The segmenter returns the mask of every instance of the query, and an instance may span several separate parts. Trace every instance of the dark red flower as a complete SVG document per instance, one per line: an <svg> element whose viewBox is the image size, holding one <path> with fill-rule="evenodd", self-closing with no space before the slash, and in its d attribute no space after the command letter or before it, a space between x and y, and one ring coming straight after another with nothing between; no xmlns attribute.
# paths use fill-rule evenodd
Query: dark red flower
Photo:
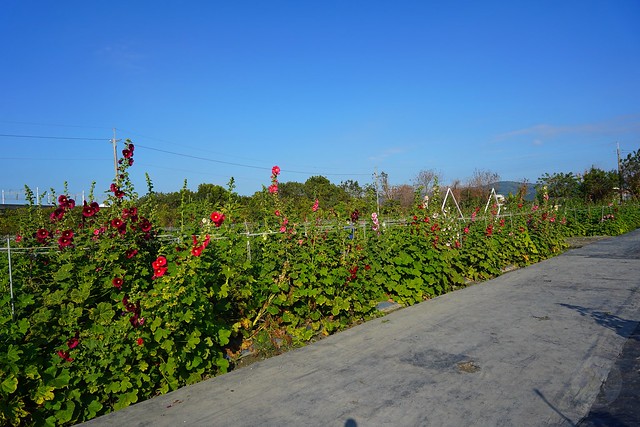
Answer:
<svg viewBox="0 0 640 427"><path fill-rule="evenodd" d="M79 342L78 334L76 332L76 336L68 340L67 343L69 349L73 349L78 346Z"/></svg>
<svg viewBox="0 0 640 427"><path fill-rule="evenodd" d="M112 282L113 286L117 288L117 289L121 289L122 286L124 282L122 278L117 277L113 279L112 278Z"/></svg>
<svg viewBox="0 0 640 427"><path fill-rule="evenodd" d="M71 230L66 230L62 232L62 237L66 238L71 239L74 237L74 232Z"/></svg>
<svg viewBox="0 0 640 427"><path fill-rule="evenodd" d="M48 238L49 238L50 234L48 230L44 229L38 229L36 233L36 238L40 241L42 242Z"/></svg>
<svg viewBox="0 0 640 427"><path fill-rule="evenodd" d="M68 209L74 209L76 204L75 200L73 199L68 199L68 201L66 207Z"/></svg>
<svg viewBox="0 0 640 427"><path fill-rule="evenodd" d="M65 206L67 203L67 196L65 195L60 195L58 198L58 204L62 206Z"/></svg>
<svg viewBox="0 0 640 427"><path fill-rule="evenodd" d="M83 203L83 207L82 214L83 216L89 218L87 217L91 217L96 214L92 206L88 205L85 200L85 202Z"/></svg>
<svg viewBox="0 0 640 427"><path fill-rule="evenodd" d="M144 343L144 342L143 338L138 338L136 341L136 342L138 346L142 346Z"/></svg>
<svg viewBox="0 0 640 427"><path fill-rule="evenodd" d="M69 246L72 244L72 240L71 238L67 238L63 236L62 236L58 238L58 243L61 248Z"/></svg>
<svg viewBox="0 0 640 427"><path fill-rule="evenodd" d="M122 199L124 197L125 193L123 191L119 190L118 189L115 193L115 195L118 199Z"/></svg>
<svg viewBox="0 0 640 427"><path fill-rule="evenodd" d="M50 218L51 221L54 222L58 220L61 220L64 216L64 212L65 214L64 208L58 207L60 208L57 208L51 213Z"/></svg>
<svg viewBox="0 0 640 427"><path fill-rule="evenodd" d="M59 350L57 353L59 357L60 357L66 361L68 362L72 362L74 359L70 357L68 351Z"/></svg>
<svg viewBox="0 0 640 427"><path fill-rule="evenodd" d="M125 254L128 259L130 259L134 257L138 252L138 250L134 248L135 249L131 249L127 250Z"/></svg>
<svg viewBox="0 0 640 427"><path fill-rule="evenodd" d="M123 221L119 218L113 218L111 222L111 226L114 228L119 228L123 225Z"/></svg>
<svg viewBox="0 0 640 427"><path fill-rule="evenodd" d="M133 156L133 152L128 149L124 149L123 151L122 149L122 154L124 158L129 159Z"/></svg>
<svg viewBox="0 0 640 427"><path fill-rule="evenodd" d="M148 232L151 230L152 226L151 222L147 219L143 217L140 223L140 229L144 232Z"/></svg>

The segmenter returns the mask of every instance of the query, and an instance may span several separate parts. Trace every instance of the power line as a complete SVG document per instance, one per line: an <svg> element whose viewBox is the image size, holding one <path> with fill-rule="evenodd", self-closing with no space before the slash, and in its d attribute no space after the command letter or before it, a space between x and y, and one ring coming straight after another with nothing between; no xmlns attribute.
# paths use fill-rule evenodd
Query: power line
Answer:
<svg viewBox="0 0 640 427"><path fill-rule="evenodd" d="M178 156L200 160L229 165L256 169L263 170L271 170L271 167L265 167L224 161L191 155L150 147L138 144L135 144L136 147L143 148L150 150L164 153ZM323 174L321 175L338 176L342 176L346 175L355 176L369 176L369 173L350 173L346 174L334 173L327 174ZM311 172L282 169L282 172L302 174L309 175L315 174Z"/></svg>
<svg viewBox="0 0 640 427"><path fill-rule="evenodd" d="M271 170L271 167L267 167L251 165L240 163L218 160L205 157L197 156L160 149L138 144L135 144L136 147L178 156L188 158L240 167L262 170ZM64 140L95 141L104 141L113 142L113 139L99 138L73 137L50 136L36 135L2 134L0 134L0 137L27 138L43 139ZM325 176L370 176L370 173L329 173L302 171L283 169L282 172L307 175L314 175L319 174Z"/></svg>
<svg viewBox="0 0 640 427"><path fill-rule="evenodd" d="M67 140L83 140L90 141L88 140L95 141L111 141L111 139L99 138L72 137L48 136L25 135L9 134L0 134L0 137L26 138L43 139Z"/></svg>

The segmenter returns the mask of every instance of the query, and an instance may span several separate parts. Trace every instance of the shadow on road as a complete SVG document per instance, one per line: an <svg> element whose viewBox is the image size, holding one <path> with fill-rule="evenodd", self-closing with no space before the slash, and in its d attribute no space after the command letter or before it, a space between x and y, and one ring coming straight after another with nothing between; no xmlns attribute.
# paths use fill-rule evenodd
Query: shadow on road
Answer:
<svg viewBox="0 0 640 427"><path fill-rule="evenodd" d="M638 339L637 335L632 337L632 333L638 324L636 320L625 319L607 312L597 310L585 307L562 303L559 303L559 305L576 311L583 316L592 318L598 324L616 332L620 337Z"/></svg>

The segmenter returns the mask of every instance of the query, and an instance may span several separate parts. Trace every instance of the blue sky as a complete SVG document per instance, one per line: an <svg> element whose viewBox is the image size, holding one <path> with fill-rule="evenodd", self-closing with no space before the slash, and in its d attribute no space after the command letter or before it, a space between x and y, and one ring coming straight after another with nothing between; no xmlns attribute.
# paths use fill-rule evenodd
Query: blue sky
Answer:
<svg viewBox="0 0 640 427"><path fill-rule="evenodd" d="M370 184L374 170L387 172L391 184L410 183L422 169L438 170L445 183L468 179L476 169L497 172L503 180L535 180L546 172L581 172L593 165L606 170L616 169L616 142L624 155L640 148L640 3L636 0L596 1L290 1L162 1L58 2L6 0L0 6L0 134L84 138L72 140L0 136L0 188L9 194L25 187L61 190L66 180L71 194L86 191L95 179L99 191L107 189L113 174L112 127L118 138L131 138L137 147L132 176L140 194L145 192L144 173L148 171L157 191L178 191L186 178L191 189L204 182L225 185L233 175L239 193L249 195L268 184L271 165L282 167L281 181L304 181L312 175L324 175L336 183L349 179Z"/></svg>

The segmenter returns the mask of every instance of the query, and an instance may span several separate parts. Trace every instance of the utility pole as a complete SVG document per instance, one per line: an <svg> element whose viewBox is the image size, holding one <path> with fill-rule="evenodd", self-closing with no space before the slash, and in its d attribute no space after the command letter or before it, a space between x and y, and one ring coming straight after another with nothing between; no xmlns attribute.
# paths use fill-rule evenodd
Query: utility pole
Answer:
<svg viewBox="0 0 640 427"><path fill-rule="evenodd" d="M379 204L379 196L378 183L378 179L377 166L374 171L375 186L376 196L376 205L377 207L376 214L379 215L379 209L380 211Z"/></svg>
<svg viewBox="0 0 640 427"><path fill-rule="evenodd" d="M118 183L119 179L118 171L117 154L117 142L120 141L116 139L116 130L117 129L113 128L113 137L111 140L111 142L113 146L114 166L115 178L115 182Z"/></svg>
<svg viewBox="0 0 640 427"><path fill-rule="evenodd" d="M619 193L620 203L624 202L623 201L623 181L621 164L620 151L620 147L618 142L617 144L617 165L618 169Z"/></svg>

